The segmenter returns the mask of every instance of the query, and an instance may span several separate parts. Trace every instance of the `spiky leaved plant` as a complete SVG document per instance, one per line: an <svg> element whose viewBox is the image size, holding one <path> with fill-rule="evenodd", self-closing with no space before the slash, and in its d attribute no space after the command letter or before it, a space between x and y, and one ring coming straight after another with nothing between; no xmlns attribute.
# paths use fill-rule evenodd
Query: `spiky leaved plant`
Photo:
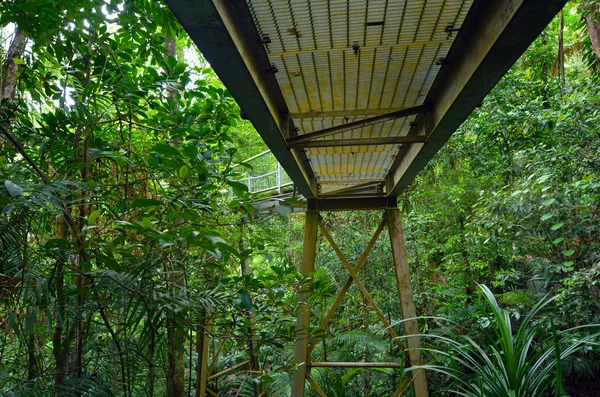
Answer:
<svg viewBox="0 0 600 397"><path fill-rule="evenodd" d="M423 335L432 338L448 347L444 351L435 349L423 349L440 354L456 361L458 365L453 368L436 365L425 365L412 368L423 368L449 375L456 383L457 389L451 391L457 395L471 397L531 397L542 396L550 390L555 390L555 396L563 395L560 366L562 360L581 349L587 344L596 344L600 333L596 332L589 335L580 335L575 333L585 328L596 328L600 325L588 325L559 331L551 324L552 331L550 336L544 339L539 332L544 323L534 320L537 314L557 297L544 298L534 305L514 333L509 313L501 308L490 289L484 285L479 286L493 314L491 325L498 342L488 346L481 345L466 335L456 340L438 335ZM474 376L466 375L467 371Z"/></svg>

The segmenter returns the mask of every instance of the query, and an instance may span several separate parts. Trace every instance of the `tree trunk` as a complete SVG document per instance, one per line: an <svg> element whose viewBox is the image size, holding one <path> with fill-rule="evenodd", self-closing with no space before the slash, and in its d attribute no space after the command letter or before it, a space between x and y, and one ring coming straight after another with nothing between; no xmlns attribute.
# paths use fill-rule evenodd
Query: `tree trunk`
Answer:
<svg viewBox="0 0 600 397"><path fill-rule="evenodd" d="M184 354L186 338L186 333L182 331L182 327L175 313L171 312L167 320L168 343L167 378L167 396L172 397L183 397L185 394L185 367ZM185 285L184 269L179 265L172 264L170 269L166 269L168 276L168 288L171 292L172 300ZM165 37L165 49L166 47L165 62L170 57L176 57L177 53L176 38L171 38ZM167 86L167 100L173 104L173 108L177 110L177 89L171 86ZM171 69L166 71L170 73Z"/></svg>
<svg viewBox="0 0 600 397"><path fill-rule="evenodd" d="M57 308L56 323L52 340L54 358L56 367L55 372L55 389L57 393L63 384L67 370L67 363L70 341L70 336L63 338L65 316L66 298L64 288L64 269L65 265L61 257L57 260L55 274ZM67 222L63 220L62 225L62 237L67 239L68 233L68 227ZM75 328L71 327L72 331Z"/></svg>
<svg viewBox="0 0 600 397"><path fill-rule="evenodd" d="M3 66L2 75L2 85L0 93L0 100L7 100L10 104L14 100L18 78L17 80L18 63L14 59L21 59L25 49L27 38L21 28L17 25L13 40L7 52L6 58Z"/></svg>
<svg viewBox="0 0 600 397"><path fill-rule="evenodd" d="M153 313L149 305L146 305L146 325L150 327L151 336L150 340L148 360L149 367L148 378L148 397L154 397L156 373L155 358L157 330L153 322ZM151 274L150 279L150 291L149 296L154 296L154 281Z"/></svg>
<svg viewBox="0 0 600 397"><path fill-rule="evenodd" d="M185 394L185 374L184 349L185 337L176 324L177 320L173 314L171 314L168 320L168 331L169 347L167 365L167 397L183 397Z"/></svg>
<svg viewBox="0 0 600 397"><path fill-rule="evenodd" d="M260 392L258 382L256 378L256 374L259 368L258 358L256 354L257 346L256 335L255 337L256 322L253 314L250 310L246 310L246 314L249 318L250 322L250 327L247 339L249 359L250 361L250 368L252 379L253 397L258 397ZM243 276L251 275L251 271L249 262L247 258L244 258L241 262L241 272ZM246 248L244 237L244 224L240 224L240 233L239 246L240 252L243 252ZM253 299L251 295L249 299Z"/></svg>
<svg viewBox="0 0 600 397"><path fill-rule="evenodd" d="M600 61L600 20L595 16L598 12L599 7L598 2L594 1L595 2L584 2L583 4L586 23L592 47L599 61Z"/></svg>
<svg viewBox="0 0 600 397"><path fill-rule="evenodd" d="M184 355L186 336L180 321L181 315L177 315L174 310L170 309L167 319L167 334L168 340L167 363L167 391L166 395L169 397L184 397L185 393L185 366ZM183 270L180 266L176 266L171 263L170 267L165 257L165 272L167 275L167 285L173 305L177 305L175 297L185 285L185 280Z"/></svg>
<svg viewBox="0 0 600 397"><path fill-rule="evenodd" d="M89 282L86 282L83 264L89 261L84 247L86 240L85 233L81 233L86 223L86 219L90 211L86 189L81 189L77 201L81 203L78 210L70 212L75 221L76 232L74 236L78 243L79 248L78 250L79 254L77 258L73 260L73 267L77 274L73 276L77 291L77 299L76 308L78 315L76 321L76 341L75 372L77 378L82 378L84 369L85 339L86 330L83 323L84 311L86 300L86 294L85 290L89 287ZM73 141L73 147L80 152L76 156L74 166L80 169L81 182L88 182L89 178L91 165L88 157L89 141L91 130L89 123L83 118L77 127ZM84 89L90 85L94 53L92 40L87 44L86 65L81 81Z"/></svg>
<svg viewBox="0 0 600 397"><path fill-rule="evenodd" d="M5 60L0 71L0 119L8 119L11 115L6 113L1 105L2 102L13 103L16 91L18 64L14 59L21 59L24 52L27 39L25 35L18 25L15 30L15 34L7 52ZM0 128L4 135L10 134L11 128L10 121L0 122ZM0 150L3 145L3 139L0 139Z"/></svg>
<svg viewBox="0 0 600 397"><path fill-rule="evenodd" d="M564 38L564 11L561 11L560 15L559 28L559 33L558 64L558 70L561 83L561 92L564 93L565 83L566 83L565 74L565 61Z"/></svg>
<svg viewBox="0 0 600 397"><path fill-rule="evenodd" d="M38 376L36 369L37 366L35 356L35 338L33 330L27 342L28 360L27 364L28 376L28 380L32 380Z"/></svg>
<svg viewBox="0 0 600 397"><path fill-rule="evenodd" d="M209 336L208 334L212 321L209 314L205 310L197 325L196 334L197 367L196 370L196 392L195 397L205 397L206 393L206 386L208 374L208 350Z"/></svg>

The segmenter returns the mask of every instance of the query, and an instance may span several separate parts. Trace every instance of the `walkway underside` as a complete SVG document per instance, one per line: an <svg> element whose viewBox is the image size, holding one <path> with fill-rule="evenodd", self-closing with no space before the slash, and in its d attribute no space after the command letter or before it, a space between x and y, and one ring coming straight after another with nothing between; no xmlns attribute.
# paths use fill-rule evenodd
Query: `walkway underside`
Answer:
<svg viewBox="0 0 600 397"><path fill-rule="evenodd" d="M411 366L420 365L418 328L404 240L397 204L397 196L406 188L562 7L567 0L187 0L165 0L168 5L241 107L243 115L251 121L298 190L307 200L305 236L301 273L308 274L314 270L319 211L386 209L384 219L356 266L349 263L327 229L321 227L321 232L333 247L350 276L320 327L310 320L309 288L303 289L298 316L292 396L303 397L308 383L319 396L326 395L310 375L311 367L404 367L398 363L346 363L312 362L310 354L350 286L356 284L372 308L390 332ZM400 306L404 317L404 335L400 337L382 313L357 274L369 251L387 223L392 244ZM399 385L391 385L390 396L401 396L411 383L415 397L428 397L425 370L413 368ZM211 368L206 364L199 370L197 396L217 395L205 386ZM278 169L273 173L281 194L284 174ZM250 368L258 368L251 353ZM207 346L205 337L198 345Z"/></svg>
<svg viewBox="0 0 600 397"><path fill-rule="evenodd" d="M375 1L253 0L165 0L241 107L304 197L325 200L336 197L377 198L397 196L415 177L562 7L567 0L381 0ZM361 205L377 209L381 201Z"/></svg>

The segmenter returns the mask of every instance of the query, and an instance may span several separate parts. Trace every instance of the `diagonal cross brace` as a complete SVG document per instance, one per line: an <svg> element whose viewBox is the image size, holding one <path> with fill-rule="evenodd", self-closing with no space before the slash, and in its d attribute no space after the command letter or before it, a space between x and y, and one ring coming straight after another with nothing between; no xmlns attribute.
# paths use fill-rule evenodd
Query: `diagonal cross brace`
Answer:
<svg viewBox="0 0 600 397"><path fill-rule="evenodd" d="M320 228L323 235L325 236L343 264L351 275L351 281L353 280L361 291L363 295L372 307L384 325L385 325L393 339L402 351L406 351L405 346L399 338L398 335L364 285L358 277L357 270L351 266L343 253L327 229L320 223ZM382 229L386 222L382 222L380 228ZM343 293L347 292L347 290Z"/></svg>
<svg viewBox="0 0 600 397"><path fill-rule="evenodd" d="M351 287L353 280L352 276L350 276L338 294L335 300L321 324L316 336L312 341L308 349L309 356L320 339L319 335L320 332L325 332L330 322L350 287ZM358 272L362 267L382 231L387 223L387 217L384 216L378 228L375 232L362 254L354 268L355 272Z"/></svg>
<svg viewBox="0 0 600 397"><path fill-rule="evenodd" d="M426 104L408 108L381 115L332 127L321 130L303 134L298 136L288 138L287 142L290 147L297 147L300 143L304 143L315 139L350 130L361 128L368 126L417 114L424 113L430 110L430 106Z"/></svg>
<svg viewBox="0 0 600 397"><path fill-rule="evenodd" d="M320 397L327 397L327 395L325 393L320 387L314 380L312 377L308 376L308 378L307 378L309 382L313 388L317 393Z"/></svg>
<svg viewBox="0 0 600 397"><path fill-rule="evenodd" d="M392 396L393 397L398 397L402 395L407 389L413 379L414 378L409 376L407 377L406 377L397 390L396 390Z"/></svg>

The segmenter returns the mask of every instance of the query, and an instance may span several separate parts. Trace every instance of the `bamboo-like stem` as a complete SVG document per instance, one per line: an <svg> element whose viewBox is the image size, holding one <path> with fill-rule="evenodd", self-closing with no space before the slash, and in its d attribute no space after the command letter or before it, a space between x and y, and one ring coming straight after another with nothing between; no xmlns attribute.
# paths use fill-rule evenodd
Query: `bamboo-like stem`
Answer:
<svg viewBox="0 0 600 397"><path fill-rule="evenodd" d="M323 390L320 387L314 380L312 377L308 376L307 378L309 382L314 389L320 397L327 397L327 396Z"/></svg>
<svg viewBox="0 0 600 397"><path fill-rule="evenodd" d="M311 367L321 367L344 368L402 368L405 366L401 363L393 362L315 362L311 363Z"/></svg>
<svg viewBox="0 0 600 397"><path fill-rule="evenodd" d="M402 395L406 390L410 384L413 378L409 376L404 379L400 386L395 392L392 396L393 397L398 397Z"/></svg>
<svg viewBox="0 0 600 397"><path fill-rule="evenodd" d="M228 339L223 339L212 359L212 361L210 366L208 369L207 374L209 375L211 374L213 369L217 362L222 349L224 346L227 340Z"/></svg>
<svg viewBox="0 0 600 397"><path fill-rule="evenodd" d="M227 374L233 371L250 363L250 360L246 360L231 367L227 369L217 373L207 378L208 381L210 381Z"/></svg>

